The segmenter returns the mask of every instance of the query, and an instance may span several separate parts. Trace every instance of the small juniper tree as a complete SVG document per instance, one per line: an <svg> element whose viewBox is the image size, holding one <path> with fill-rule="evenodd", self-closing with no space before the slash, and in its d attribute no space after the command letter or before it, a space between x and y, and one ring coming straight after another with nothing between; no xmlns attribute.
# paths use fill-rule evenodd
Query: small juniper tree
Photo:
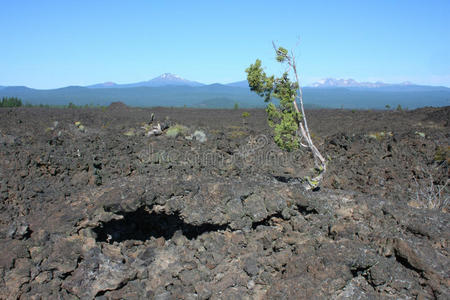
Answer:
<svg viewBox="0 0 450 300"><path fill-rule="evenodd" d="M242 113L242 118L243 124L247 124L247 119L250 115L250 113L245 111L245 112Z"/></svg>
<svg viewBox="0 0 450 300"><path fill-rule="evenodd" d="M266 109L268 116L268 123L274 130L274 140L280 148L291 151L301 146L310 150L313 154L317 173L314 178L308 180L309 188L315 188L319 185L324 173L326 170L326 161L313 143L308 126L303 103L303 93L299 81L294 53L289 54L285 48L281 47L277 47L273 44L276 54L276 58L278 62L287 64L288 68L293 72L295 79L294 83L290 80L288 72L284 72L281 77L267 76L261 66L261 61L258 59L246 69L247 77L250 89L262 97L268 104ZM275 105L270 99L275 98L279 100L279 106Z"/></svg>

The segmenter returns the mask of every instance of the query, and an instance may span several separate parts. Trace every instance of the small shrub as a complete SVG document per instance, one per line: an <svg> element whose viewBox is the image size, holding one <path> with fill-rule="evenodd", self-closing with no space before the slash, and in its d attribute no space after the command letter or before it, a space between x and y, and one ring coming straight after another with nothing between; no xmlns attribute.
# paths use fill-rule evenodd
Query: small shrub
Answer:
<svg viewBox="0 0 450 300"><path fill-rule="evenodd" d="M187 127L184 126L179 124L177 124L169 128L166 132L166 136L174 138L187 132Z"/></svg>
<svg viewBox="0 0 450 300"><path fill-rule="evenodd" d="M442 162L446 161L450 166L450 146L446 145L448 146L439 146L436 151L434 156L434 160L438 162Z"/></svg>
<svg viewBox="0 0 450 300"><path fill-rule="evenodd" d="M425 136L425 133L417 131L415 131L415 134L421 137L421 138L425 138L426 134Z"/></svg>
<svg viewBox="0 0 450 300"><path fill-rule="evenodd" d="M239 105L236 101L234 104L234 108L235 110L239 109Z"/></svg>
<svg viewBox="0 0 450 300"><path fill-rule="evenodd" d="M392 132L387 132L381 131L383 132L377 132L371 133L367 135L370 139L371 138L375 139L379 141L383 139L388 136L393 136Z"/></svg>
<svg viewBox="0 0 450 300"><path fill-rule="evenodd" d="M243 112L242 115L243 118L248 118L250 115L250 113L248 112Z"/></svg>
<svg viewBox="0 0 450 300"><path fill-rule="evenodd" d="M415 201L413 201L412 205L418 208L422 208L442 210L448 210L450 203L450 198L448 188L449 179L448 178L444 185L439 185L435 184L433 178L430 173L428 180L425 178L419 182L414 176L415 186Z"/></svg>
<svg viewBox="0 0 450 300"><path fill-rule="evenodd" d="M135 136L136 132L135 134L135 129L133 128L131 129L130 129L123 133L125 136Z"/></svg>
<svg viewBox="0 0 450 300"><path fill-rule="evenodd" d="M247 136L247 133L245 131L239 130L235 130L230 133L230 138L235 139L243 138L243 137Z"/></svg>

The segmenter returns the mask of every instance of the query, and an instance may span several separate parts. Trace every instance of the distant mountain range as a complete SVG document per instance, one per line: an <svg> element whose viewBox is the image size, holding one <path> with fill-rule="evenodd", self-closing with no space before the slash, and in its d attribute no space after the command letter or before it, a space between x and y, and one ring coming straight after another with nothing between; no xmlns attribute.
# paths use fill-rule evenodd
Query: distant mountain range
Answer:
<svg viewBox="0 0 450 300"><path fill-rule="evenodd" d="M226 84L227 86L236 87L245 88L249 88L248 82L247 80L243 80L243 81L234 82L232 83Z"/></svg>
<svg viewBox="0 0 450 300"><path fill-rule="evenodd" d="M353 79L342 79L326 78L312 84L311 87L325 88L330 87L342 87L375 88L390 86L410 86L415 84L407 81L399 84L388 84L380 81L374 82L358 82Z"/></svg>
<svg viewBox="0 0 450 300"><path fill-rule="evenodd" d="M112 82L107 82L86 86L88 88L118 88L141 87L151 87L174 86L189 86L194 87L205 86L205 84L198 82L185 79L177 75L169 73L165 73L151 80L134 83L124 84L119 84ZM248 84L247 80L245 80L222 85L234 87L239 87L248 88Z"/></svg>
<svg viewBox="0 0 450 300"><path fill-rule="evenodd" d="M165 73L151 80L134 83L126 84L117 84L113 82L108 82L86 86L89 88L120 88L141 87L150 87L173 86L193 86L191 87L199 86L203 86L204 84L197 82L184 79L176 75L169 73Z"/></svg>
<svg viewBox="0 0 450 300"><path fill-rule="evenodd" d="M0 97L19 97L24 103L58 105L66 105L70 102L79 105L93 104L98 105L108 105L112 102L121 101L131 106L179 106L213 108L232 108L237 102L240 108L265 107L263 99L250 91L247 81L240 81L227 84L212 84L208 85L184 79L176 75L167 73L147 81L127 84L117 84L113 82L107 82L84 87L78 86L73 86L56 89L42 90L19 86L0 87ZM372 109L383 109L387 106L394 107L400 106L412 109L425 106L450 106L450 88L443 87L415 85L411 83L394 84L362 82L358 82L352 79L337 79L327 78L303 89L306 106L311 107Z"/></svg>

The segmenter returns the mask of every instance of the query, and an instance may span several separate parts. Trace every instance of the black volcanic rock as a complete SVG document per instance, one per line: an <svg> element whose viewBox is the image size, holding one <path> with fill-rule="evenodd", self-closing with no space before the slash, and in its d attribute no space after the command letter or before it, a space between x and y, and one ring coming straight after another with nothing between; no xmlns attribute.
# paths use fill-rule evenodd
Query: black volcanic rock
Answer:
<svg viewBox="0 0 450 300"><path fill-rule="evenodd" d="M388 299L429 298L446 299L450 298L448 244L450 239L448 206L429 208L425 199L415 199L413 174L418 182L428 182L426 167L433 172L434 184L441 186L448 180L447 166L440 160L435 162L436 149L447 142L447 130L442 120L449 108L402 112L326 110L308 111L309 123L322 151L330 156L325 179L319 191L305 191L301 183L315 163L306 151L287 156L274 145L263 110L251 110L247 123L242 123L241 111L156 108L148 109L128 108L118 105L117 109L67 109L25 108L0 110L0 133L4 140L0 148L0 298L162 299L296 299L300 298L345 299L361 298ZM186 126L186 134L201 129L208 138L203 144L187 139L183 135L173 138L165 135L146 137L142 131L152 112L159 119ZM83 133L73 124L78 120L88 128ZM134 128L135 135L124 135L129 128ZM6 136L15 137L8 143Z"/></svg>

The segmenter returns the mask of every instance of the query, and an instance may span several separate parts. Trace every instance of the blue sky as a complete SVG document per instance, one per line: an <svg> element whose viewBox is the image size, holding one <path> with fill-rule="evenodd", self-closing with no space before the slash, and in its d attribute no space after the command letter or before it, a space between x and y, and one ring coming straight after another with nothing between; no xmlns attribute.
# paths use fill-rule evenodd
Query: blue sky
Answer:
<svg viewBox="0 0 450 300"><path fill-rule="evenodd" d="M393 83L407 81L422 84L450 86L450 1L413 1L390 0L366 1L218 1L45 1L0 0L0 85L24 85L35 88L53 88L71 85L85 85L108 81L127 83L147 80L166 72L174 73L188 79L206 83L226 83L245 79L245 68L257 58L262 60L268 74L285 70L275 62L271 40L296 52L302 82L307 84L326 77L351 78L361 81L383 81Z"/></svg>

